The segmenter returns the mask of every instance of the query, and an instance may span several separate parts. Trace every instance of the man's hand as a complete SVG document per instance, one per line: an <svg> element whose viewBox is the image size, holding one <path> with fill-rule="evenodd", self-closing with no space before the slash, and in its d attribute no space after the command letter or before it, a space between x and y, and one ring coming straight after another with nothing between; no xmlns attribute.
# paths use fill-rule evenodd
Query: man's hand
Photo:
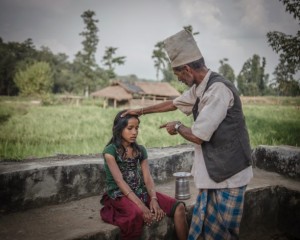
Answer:
<svg viewBox="0 0 300 240"><path fill-rule="evenodd" d="M166 128L166 129L170 135L176 135L177 133L176 128L175 130L175 125L179 122L177 121L172 121L174 122L169 122L160 126L159 128Z"/></svg>
<svg viewBox="0 0 300 240"><path fill-rule="evenodd" d="M132 115L139 116L143 115L143 108L139 109L130 109L126 110L122 115L121 113L121 117L123 117L129 114Z"/></svg>

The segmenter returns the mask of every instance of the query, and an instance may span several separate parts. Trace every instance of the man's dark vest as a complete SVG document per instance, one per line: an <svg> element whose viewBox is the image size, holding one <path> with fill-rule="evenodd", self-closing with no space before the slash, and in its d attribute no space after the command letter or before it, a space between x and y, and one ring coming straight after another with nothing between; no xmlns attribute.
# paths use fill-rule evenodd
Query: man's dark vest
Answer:
<svg viewBox="0 0 300 240"><path fill-rule="evenodd" d="M249 138L242 109L241 101L236 88L232 83L213 71L211 74L204 92L213 84L217 82L222 82L232 91L234 98L234 105L228 110L225 118L218 127L211 137L210 141L204 141L202 144L202 149L207 170L210 177L212 179L216 182L221 182L229 178L247 167L251 165L251 151ZM198 115L198 107L199 99L198 97L193 109L194 121Z"/></svg>

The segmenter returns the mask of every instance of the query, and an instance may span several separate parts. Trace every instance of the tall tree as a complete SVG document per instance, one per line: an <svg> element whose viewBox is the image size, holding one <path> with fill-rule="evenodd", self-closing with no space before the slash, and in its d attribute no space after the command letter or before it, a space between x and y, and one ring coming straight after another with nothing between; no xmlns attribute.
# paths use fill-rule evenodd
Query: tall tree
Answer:
<svg viewBox="0 0 300 240"><path fill-rule="evenodd" d="M156 79L159 80L159 73L164 69L166 68L166 64L168 64L168 58L165 51L164 50L164 43L162 42L158 42L155 46L156 49L154 49L152 55L152 59L154 59L154 66L156 69Z"/></svg>
<svg viewBox="0 0 300 240"><path fill-rule="evenodd" d="M220 74L224 76L225 78L229 80L233 83L235 82L235 76L233 68L227 63L229 59L225 58L219 61L221 65L218 70Z"/></svg>
<svg viewBox="0 0 300 240"><path fill-rule="evenodd" d="M248 59L244 64L240 73L239 74L237 78L238 88L241 94L248 96L263 95L265 94L265 91L268 80L268 74L264 74L265 70L266 61L264 57L262 60L262 64L261 64L259 55L254 54L252 58Z"/></svg>
<svg viewBox="0 0 300 240"><path fill-rule="evenodd" d="M300 31L297 31L295 36L287 34L277 31L267 32L267 39L269 44L276 53L279 53L279 63L276 68L274 74L279 88L279 92L287 94L286 85L293 86L299 89L300 85L299 84L300 79L298 79L298 85L294 83L295 79L294 78L295 74L300 70ZM293 15L294 18L300 23L300 0L279 0L285 5L286 11ZM294 92L298 92L296 88ZM290 80L291 84L289 82Z"/></svg>
<svg viewBox="0 0 300 240"><path fill-rule="evenodd" d="M104 64L104 65L108 67L107 73L108 73L109 78L113 78L116 77L115 70L116 65L123 65L125 62L126 57L124 56L120 56L114 57L114 56L116 53L117 48L113 47L107 47L105 51L105 53L102 60Z"/></svg>
<svg viewBox="0 0 300 240"><path fill-rule="evenodd" d="M89 96L89 92L94 80L94 75L93 71L97 66L95 56L97 49L97 45L99 41L97 34L99 30L97 26L98 21L95 17L95 12L90 10L86 10L81 16L85 25L84 31L79 34L81 36L85 39L82 42L83 47L82 51L77 53L77 58L80 62L82 72L84 73L83 84L85 95L87 97Z"/></svg>

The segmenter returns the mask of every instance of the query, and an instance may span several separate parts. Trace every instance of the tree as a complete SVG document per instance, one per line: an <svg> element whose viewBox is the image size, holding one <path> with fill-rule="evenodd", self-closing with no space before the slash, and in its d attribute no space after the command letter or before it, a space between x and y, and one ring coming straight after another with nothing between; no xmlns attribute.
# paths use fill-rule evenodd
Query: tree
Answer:
<svg viewBox="0 0 300 240"><path fill-rule="evenodd" d="M105 55L104 55L102 60L104 64L104 65L108 67L107 73L108 73L109 78L113 78L117 76L116 75L114 71L117 64L118 65L123 65L125 62L126 57L125 56L121 56L115 57L114 56L116 53L117 48L113 47L107 47L105 51Z"/></svg>
<svg viewBox="0 0 300 240"><path fill-rule="evenodd" d="M280 62L276 68L274 72L274 74L276 77L274 84L273 82L273 87L277 95L284 96L299 96L300 94L300 89L299 82L293 79L294 78L288 79L287 78L286 72L288 72L289 65L285 62L285 60L280 58Z"/></svg>
<svg viewBox="0 0 300 240"><path fill-rule="evenodd" d="M14 80L19 89L21 94L25 96L38 95L43 95L51 92L53 84L52 72L49 64L45 62L36 62L30 65L29 65L24 69L19 69L16 74Z"/></svg>
<svg viewBox="0 0 300 240"><path fill-rule="evenodd" d="M265 74L265 69L266 61L264 57L263 56L262 63L261 65L260 60L260 56L255 54L254 54L252 58L248 59L244 64L240 73L237 78L238 88L241 94L248 96L263 95L265 94L265 91L268 80L268 74Z"/></svg>
<svg viewBox="0 0 300 240"><path fill-rule="evenodd" d="M16 70L17 66L21 63L32 63L36 55L36 50L33 44L31 39L28 39L21 43L17 42L11 42L5 43L0 37L0 57L1 55L0 62L0 95L18 95L18 89L13 80Z"/></svg>
<svg viewBox="0 0 300 240"><path fill-rule="evenodd" d="M164 71L162 70L166 68L166 64L168 64L168 58L166 53L164 50L164 43L162 42L158 42L155 46L156 49L154 49L152 55L152 59L154 59L154 66L156 69L156 77L158 81L159 79L159 72Z"/></svg>
<svg viewBox="0 0 300 240"><path fill-rule="evenodd" d="M229 80L233 83L235 82L235 76L233 68L227 63L229 59L225 58L219 61L221 65L218 70L220 74L224 76L225 78Z"/></svg>
<svg viewBox="0 0 300 240"><path fill-rule="evenodd" d="M193 28L192 25L188 25L183 27L186 31L188 31L194 35L197 35L201 33L199 32L193 32Z"/></svg>
<svg viewBox="0 0 300 240"><path fill-rule="evenodd" d="M267 39L269 44L276 53L279 53L279 63L276 68L274 73L277 83L278 89L281 94L288 94L286 86L287 85L296 87L295 91L292 92L297 92L297 87L299 90L299 83L294 85L294 76L300 69L300 32L299 30L295 36L286 34L278 31L267 32ZM282 1L286 8L286 11L293 15L294 18L299 21L300 19L300 0L278 0ZM291 84L287 82L290 80Z"/></svg>
<svg viewBox="0 0 300 240"><path fill-rule="evenodd" d="M82 51L77 53L77 59L80 63L82 71L84 75L83 80L83 85L86 98L89 96L89 92L93 82L96 79L93 79L94 76L93 69L95 69L97 65L96 63L95 56L99 39L97 35L98 31L99 31L97 26L98 20L94 18L95 16L95 12L90 10L86 10L81 16L84 22L85 26L84 31L79 34L79 35L84 37L84 40L82 42L83 47Z"/></svg>

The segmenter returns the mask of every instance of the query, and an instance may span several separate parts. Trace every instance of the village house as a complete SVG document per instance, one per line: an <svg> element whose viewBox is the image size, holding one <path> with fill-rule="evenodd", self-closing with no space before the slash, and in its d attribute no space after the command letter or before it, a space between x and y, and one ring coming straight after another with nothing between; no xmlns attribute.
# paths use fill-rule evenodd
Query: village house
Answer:
<svg viewBox="0 0 300 240"><path fill-rule="evenodd" d="M167 82L143 82L141 81L132 83L120 81L112 81L111 85L98 91L91 93L92 98L100 98L104 99L104 107L111 106L115 108L120 106L124 107L143 106L149 105L157 103L176 98L181 94Z"/></svg>

